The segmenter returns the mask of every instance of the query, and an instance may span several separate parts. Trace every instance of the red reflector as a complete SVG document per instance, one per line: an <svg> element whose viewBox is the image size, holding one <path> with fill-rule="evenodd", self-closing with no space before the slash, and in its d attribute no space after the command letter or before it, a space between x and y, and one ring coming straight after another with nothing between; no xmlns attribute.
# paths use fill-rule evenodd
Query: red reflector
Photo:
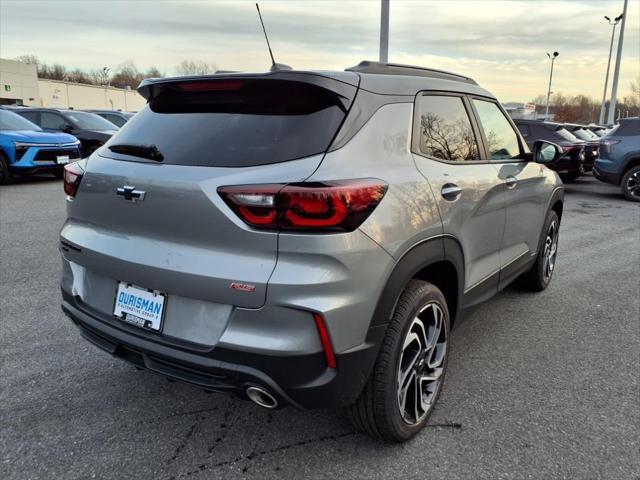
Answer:
<svg viewBox="0 0 640 480"><path fill-rule="evenodd" d="M217 190L227 204L248 224L257 228L277 229L286 231L297 230L332 231L352 231L359 227L381 201L387 191L387 184L375 179L359 179L355 180L290 184L252 185L221 187Z"/></svg>
<svg viewBox="0 0 640 480"><path fill-rule="evenodd" d="M193 81L177 83L175 86L181 90L186 91L228 91L239 90L244 84L244 80L215 80L211 81Z"/></svg>
<svg viewBox="0 0 640 480"><path fill-rule="evenodd" d="M74 198L76 194L84 173L83 168L79 164L79 162L69 163L70 164L65 165L64 170L63 179L64 177L64 190L67 195Z"/></svg>
<svg viewBox="0 0 640 480"><path fill-rule="evenodd" d="M335 355L333 349L327 328L326 327L323 317L319 313L314 313L313 315L321 342L325 356L326 361L328 367L334 369L337 367Z"/></svg>

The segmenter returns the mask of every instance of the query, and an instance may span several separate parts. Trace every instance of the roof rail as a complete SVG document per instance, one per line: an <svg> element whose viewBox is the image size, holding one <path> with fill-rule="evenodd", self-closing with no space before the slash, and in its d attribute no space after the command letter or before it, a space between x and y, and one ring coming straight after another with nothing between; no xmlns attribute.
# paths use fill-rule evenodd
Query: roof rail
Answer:
<svg viewBox="0 0 640 480"><path fill-rule="evenodd" d="M362 61L357 65L346 69L346 71L371 74L392 75L399 75L425 77L436 78L463 82L471 84L477 85L477 82L468 77L445 71L415 66L391 63L387 63L371 61Z"/></svg>

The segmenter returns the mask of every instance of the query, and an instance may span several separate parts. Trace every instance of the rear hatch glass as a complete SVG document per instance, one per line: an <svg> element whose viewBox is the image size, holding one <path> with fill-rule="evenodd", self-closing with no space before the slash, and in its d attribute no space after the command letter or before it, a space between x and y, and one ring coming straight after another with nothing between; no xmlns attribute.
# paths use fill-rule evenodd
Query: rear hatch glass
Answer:
<svg viewBox="0 0 640 480"><path fill-rule="evenodd" d="M217 167L246 167L279 163L323 153L328 148L344 119L351 99L333 91L314 84L289 80L255 79L220 79L169 83L156 90L146 106L121 129L100 152L102 156L131 161L142 161L139 157L113 152L109 147L123 145L154 146L162 155L164 164ZM348 86L354 93L357 87ZM346 85L340 84L342 91Z"/></svg>

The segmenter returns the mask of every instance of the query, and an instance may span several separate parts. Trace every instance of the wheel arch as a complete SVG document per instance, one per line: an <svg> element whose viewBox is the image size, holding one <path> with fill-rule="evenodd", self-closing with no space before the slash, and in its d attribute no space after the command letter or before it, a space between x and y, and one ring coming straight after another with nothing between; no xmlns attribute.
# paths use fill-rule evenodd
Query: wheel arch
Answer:
<svg viewBox="0 0 640 480"><path fill-rule="evenodd" d="M620 177L620 182L624 176L630 169L640 165L640 155L636 154L633 154L625 163L623 168L622 169Z"/></svg>
<svg viewBox="0 0 640 480"><path fill-rule="evenodd" d="M384 288L378 300L371 323L371 327L377 327L388 324L396 307L397 302L409 282L413 279L418 279L430 282L439 288L444 294L450 314L452 325L458 310L458 302L461 297L464 281L464 263L462 250L458 242L452 236L442 235L437 237L433 237L411 247L397 262L388 278Z"/></svg>

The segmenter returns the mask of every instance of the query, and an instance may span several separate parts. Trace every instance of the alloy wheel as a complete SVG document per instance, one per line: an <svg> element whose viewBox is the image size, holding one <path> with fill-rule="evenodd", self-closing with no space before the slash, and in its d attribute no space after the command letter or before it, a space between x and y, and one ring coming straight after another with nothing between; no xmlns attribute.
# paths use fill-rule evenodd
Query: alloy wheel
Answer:
<svg viewBox="0 0 640 480"><path fill-rule="evenodd" d="M427 416L434 404L434 401L441 386L447 345L447 334L444 322L444 314L439 305L433 302L424 306L413 320L405 337L399 363L397 377L397 395L398 407L404 421L412 426L418 424Z"/></svg>
<svg viewBox="0 0 640 480"><path fill-rule="evenodd" d="M543 255L543 273L545 282L549 281L552 275L555 265L558 243L559 230L558 229L558 223L555 219L550 225L545 239Z"/></svg>
<svg viewBox="0 0 640 480"><path fill-rule="evenodd" d="M629 195L635 198L640 199L640 169L628 177L625 187Z"/></svg>

